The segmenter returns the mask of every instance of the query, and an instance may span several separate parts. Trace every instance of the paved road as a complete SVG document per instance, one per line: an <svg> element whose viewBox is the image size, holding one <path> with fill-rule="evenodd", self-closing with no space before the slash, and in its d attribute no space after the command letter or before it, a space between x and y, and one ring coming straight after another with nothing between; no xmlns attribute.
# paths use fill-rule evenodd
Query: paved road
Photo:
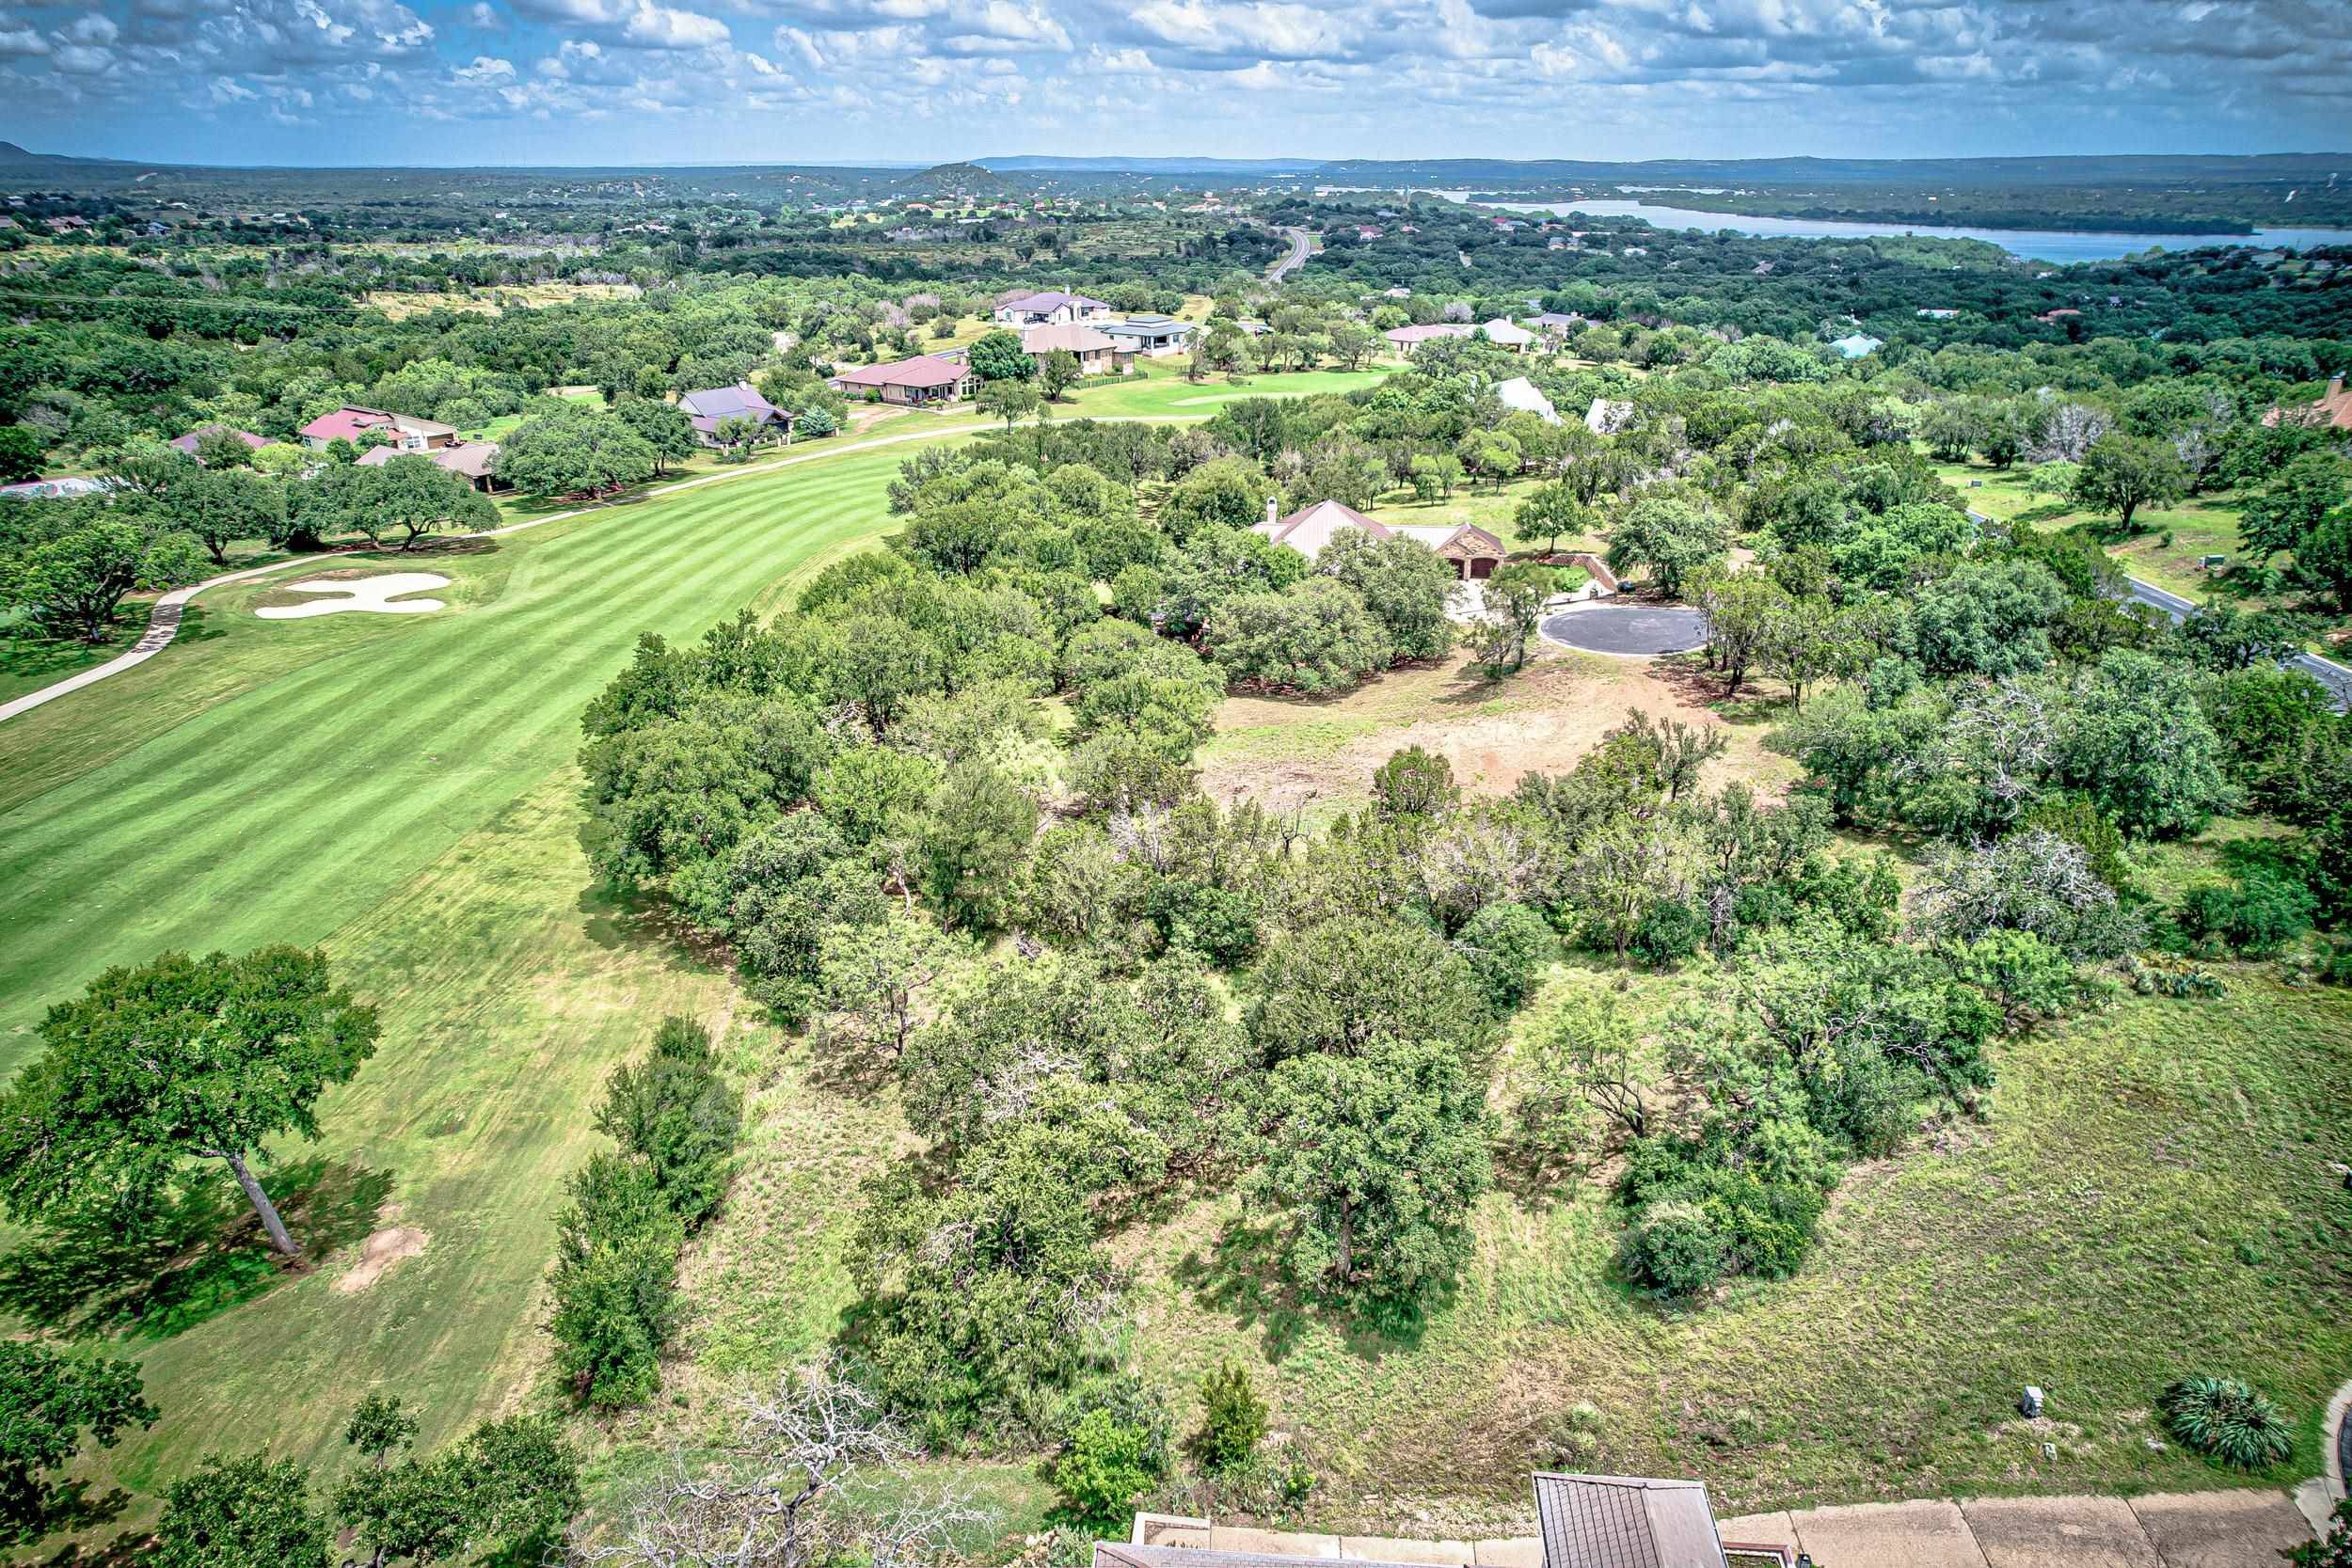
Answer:
<svg viewBox="0 0 2352 1568"><path fill-rule="evenodd" d="M1577 649L1623 657L1646 657L1695 649L1706 641L1705 618L1692 610L1620 604L1593 603L1548 616L1540 625L1541 635L1553 642Z"/></svg>
<svg viewBox="0 0 2352 1568"><path fill-rule="evenodd" d="M2282 661L2284 667L2296 669L2312 676L2329 691L2339 711L2352 710L2352 669L2308 653L2297 654ZM2123 578L2125 598L2156 609L2177 624L2198 608L2195 601L2126 575ZM1991 518L1971 509L1968 515L1981 526L1993 523Z"/></svg>
<svg viewBox="0 0 2352 1568"><path fill-rule="evenodd" d="M1310 237L1307 230L1299 228L1283 228L1278 230L1291 240L1291 250L1268 269L1267 277L1269 282L1279 284L1290 273L1304 264L1310 253Z"/></svg>

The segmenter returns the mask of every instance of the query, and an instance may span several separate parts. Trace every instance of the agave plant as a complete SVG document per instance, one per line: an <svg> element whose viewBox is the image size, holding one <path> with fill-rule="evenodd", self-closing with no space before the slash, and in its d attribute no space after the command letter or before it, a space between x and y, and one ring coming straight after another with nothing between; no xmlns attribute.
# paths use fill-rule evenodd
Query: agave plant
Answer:
<svg viewBox="0 0 2352 1568"><path fill-rule="evenodd" d="M2242 1467L2256 1468L2285 1459L2292 1447L2291 1431L2271 1402L2240 1380L2193 1374L2174 1382L2165 1389L2158 1402L2170 1431L2184 1444L2212 1457Z"/></svg>

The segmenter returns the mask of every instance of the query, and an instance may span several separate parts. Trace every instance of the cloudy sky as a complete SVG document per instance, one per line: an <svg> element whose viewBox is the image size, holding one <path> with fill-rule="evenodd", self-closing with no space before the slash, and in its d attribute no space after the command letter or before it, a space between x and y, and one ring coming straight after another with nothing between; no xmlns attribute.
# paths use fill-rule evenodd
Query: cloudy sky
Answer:
<svg viewBox="0 0 2352 1568"><path fill-rule="evenodd" d="M184 162L334 164L925 161L1026 151L1330 156L1486 155L1618 158L1810 153L1885 156L2097 151L2315 151L2352 149L2352 4L2344 0L107 0L71 6L0 0L0 135L35 150Z"/></svg>

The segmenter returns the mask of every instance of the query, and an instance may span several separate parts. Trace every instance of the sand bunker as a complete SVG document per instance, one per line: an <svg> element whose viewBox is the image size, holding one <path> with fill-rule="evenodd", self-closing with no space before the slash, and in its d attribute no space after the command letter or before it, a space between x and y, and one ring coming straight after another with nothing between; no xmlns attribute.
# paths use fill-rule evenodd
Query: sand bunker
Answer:
<svg viewBox="0 0 2352 1568"><path fill-rule="evenodd" d="M404 599L394 603L395 596L449 586L449 578L429 572L401 572L349 578L312 578L283 585L283 592L339 595L298 605L257 608L257 616L272 619L295 619L350 611L398 614L431 612L444 608L443 602L436 599Z"/></svg>
<svg viewBox="0 0 2352 1568"><path fill-rule="evenodd" d="M336 1281L335 1289L341 1293L357 1293L368 1290L399 1261L421 1254L429 1241L427 1233L416 1227L396 1226L372 1233L362 1245L360 1260Z"/></svg>

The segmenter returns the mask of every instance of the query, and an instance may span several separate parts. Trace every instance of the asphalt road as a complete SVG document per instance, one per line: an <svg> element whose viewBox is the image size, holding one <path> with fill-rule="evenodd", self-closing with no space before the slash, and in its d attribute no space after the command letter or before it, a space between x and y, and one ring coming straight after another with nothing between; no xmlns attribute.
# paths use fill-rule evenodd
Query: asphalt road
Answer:
<svg viewBox="0 0 2352 1568"><path fill-rule="evenodd" d="M1267 281L1279 284L1291 272L1303 265L1310 253L1310 238L1307 230L1297 228L1284 228L1278 230L1290 240L1292 248L1287 255L1272 265L1267 274Z"/></svg>
<svg viewBox="0 0 2352 1568"><path fill-rule="evenodd" d="M1696 611L1684 609L1592 602L1548 617L1541 623L1540 632L1546 639L1565 646L1622 657L1647 657L1686 651L1702 645L1706 640L1704 618Z"/></svg>
<svg viewBox="0 0 2352 1568"><path fill-rule="evenodd" d="M2352 710L2352 669L2319 657L2303 652L2281 661L2283 667L2298 670L2312 676L2329 691L2338 711ZM2124 576L2125 598L2159 610L2177 624L2197 608L2197 602L2137 578ZM1992 519L1970 509L1969 515L1980 525L1989 525Z"/></svg>

